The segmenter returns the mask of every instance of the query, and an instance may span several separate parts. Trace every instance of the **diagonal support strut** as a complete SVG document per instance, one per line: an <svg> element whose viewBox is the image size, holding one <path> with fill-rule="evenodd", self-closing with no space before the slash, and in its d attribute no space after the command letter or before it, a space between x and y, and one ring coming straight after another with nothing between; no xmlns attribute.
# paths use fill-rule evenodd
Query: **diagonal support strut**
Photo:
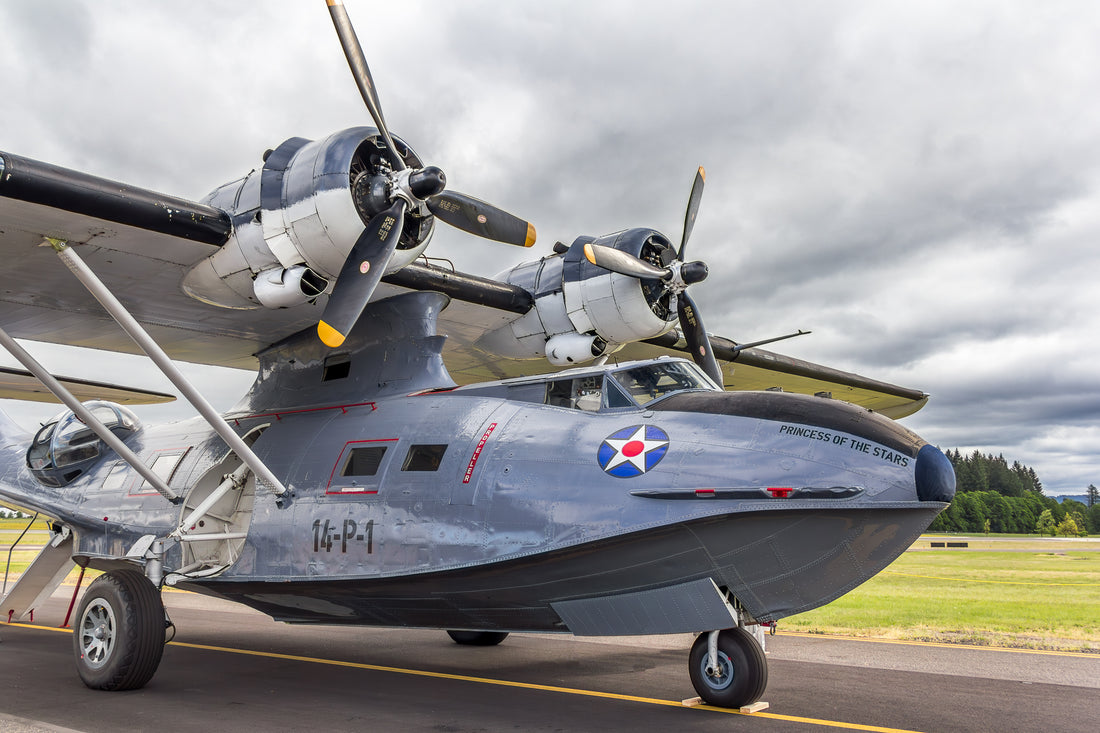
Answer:
<svg viewBox="0 0 1100 733"><path fill-rule="evenodd" d="M131 338L177 388L244 463L251 469L258 479L269 485L277 496L282 497L287 494L287 489L282 483L176 367L168 356L71 247L64 241L47 237L46 242L54 249L65 264Z"/></svg>

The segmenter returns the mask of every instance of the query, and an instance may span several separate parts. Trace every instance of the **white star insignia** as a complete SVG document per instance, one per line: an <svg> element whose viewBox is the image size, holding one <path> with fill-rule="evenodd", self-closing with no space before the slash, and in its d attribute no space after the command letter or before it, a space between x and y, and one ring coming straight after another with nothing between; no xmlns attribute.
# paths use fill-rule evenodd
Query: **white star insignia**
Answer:
<svg viewBox="0 0 1100 733"><path fill-rule="evenodd" d="M606 439L606 443L615 450L615 454L603 469L607 471L625 463L630 463L641 473L646 472L646 456L650 451L668 445L669 440L650 440L646 438L646 425L641 425L630 437L623 439Z"/></svg>

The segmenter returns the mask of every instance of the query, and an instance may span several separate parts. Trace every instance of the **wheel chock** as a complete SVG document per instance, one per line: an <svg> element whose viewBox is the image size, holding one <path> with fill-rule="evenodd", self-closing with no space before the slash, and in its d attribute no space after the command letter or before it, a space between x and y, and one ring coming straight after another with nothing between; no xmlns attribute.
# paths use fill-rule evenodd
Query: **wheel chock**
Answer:
<svg viewBox="0 0 1100 733"><path fill-rule="evenodd" d="M770 703L763 701L756 702L739 708L739 712L745 714L750 714L764 711L770 707ZM695 697L682 700L682 706L687 707L693 707L705 704L701 697Z"/></svg>

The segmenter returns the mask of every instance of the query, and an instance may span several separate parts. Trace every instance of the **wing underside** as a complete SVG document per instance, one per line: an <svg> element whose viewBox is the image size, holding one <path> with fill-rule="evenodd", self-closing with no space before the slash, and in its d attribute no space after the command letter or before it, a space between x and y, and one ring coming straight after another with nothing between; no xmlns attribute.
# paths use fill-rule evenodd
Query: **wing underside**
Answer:
<svg viewBox="0 0 1100 733"><path fill-rule="evenodd" d="M179 287L186 270L214 252L227 234L228 216L210 207L0 153L0 255L6 265L0 273L0 326L17 338L129 353L138 349L44 243L46 236L67 241L172 358L182 361L255 370L258 352L302 330L315 327L328 296L290 308L241 310L215 307L190 298ZM476 347L479 337L510 322L531 307L531 295L520 287L417 262L385 278L374 295L376 300L412 290L438 290L453 300L440 319L440 331L449 336L443 357L454 380L460 384L553 371L547 361L503 359ZM712 343L728 389L775 389L812 394L823 392L896 418L915 412L928 400L924 393L759 349L735 350L736 343L715 336ZM624 361L669 353L687 354L686 342L675 332L652 342L630 344L611 358Z"/></svg>
<svg viewBox="0 0 1100 733"><path fill-rule="evenodd" d="M79 401L100 399L122 404L156 404L170 402L176 399L173 395L159 392L70 377L56 377ZM28 401L54 403L58 401L33 374L25 370L0 367L0 399L10 399Z"/></svg>

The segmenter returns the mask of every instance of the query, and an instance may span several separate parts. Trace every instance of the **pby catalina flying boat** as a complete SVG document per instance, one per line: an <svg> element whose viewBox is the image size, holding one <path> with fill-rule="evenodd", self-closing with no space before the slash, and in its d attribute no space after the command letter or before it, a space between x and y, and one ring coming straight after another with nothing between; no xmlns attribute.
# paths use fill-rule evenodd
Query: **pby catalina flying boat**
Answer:
<svg viewBox="0 0 1100 733"><path fill-rule="evenodd" d="M343 130L318 141L292 138L264 154L262 167L195 203L0 152L0 341L29 370L0 380L5 397L38 398L40 380L67 409L32 435L0 416L0 500L50 517L53 539L0 603L6 620L19 619L51 592L73 564L101 571L75 611L73 641L77 670L88 687L113 690L142 687L158 669L167 623L159 591L168 585L239 602L290 623L438 628L461 644L496 645L511 631L623 635L700 632L689 654L689 678L711 704L737 706L758 700L768 680L760 625L825 604L867 580L902 553L954 496L954 475L944 454L893 421L922 407L927 395L708 335L688 290L705 279L706 265L686 258L703 188L701 171L693 187L679 244L650 228L584 237L491 279L457 272L421 257L438 221L507 245L532 245L534 227L497 207L447 188L446 176L389 133L364 56L340 0L328 0L329 11L374 126ZM145 426L129 407L99 399L83 403L24 351L14 337L126 352L144 350L195 406L201 417L161 427ZM181 377L172 360L257 369L255 384L229 413L221 416ZM116 389L114 399L160 399Z"/></svg>

